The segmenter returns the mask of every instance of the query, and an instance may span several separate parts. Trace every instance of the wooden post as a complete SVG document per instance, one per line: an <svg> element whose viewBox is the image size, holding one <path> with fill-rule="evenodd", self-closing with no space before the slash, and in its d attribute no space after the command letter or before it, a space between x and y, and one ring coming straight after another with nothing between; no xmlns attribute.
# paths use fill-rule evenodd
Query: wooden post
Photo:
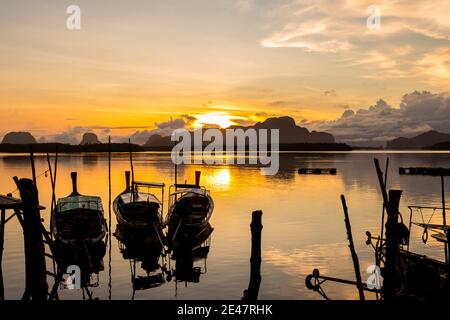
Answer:
<svg viewBox="0 0 450 320"><path fill-rule="evenodd" d="M195 184L196 186L200 186L200 183L201 171L195 171Z"/></svg>
<svg viewBox="0 0 450 320"><path fill-rule="evenodd" d="M4 209L1 210L0 225L0 300L4 300L5 299L4 294L4 286L2 268L2 262L4 243L4 238L5 220L5 216L6 214Z"/></svg>
<svg viewBox="0 0 450 320"><path fill-rule="evenodd" d="M382 212L381 229L380 233L380 237L379 246L375 249L377 249L376 256L376 265L380 267L381 255L381 250L379 250L383 247L384 237L384 231L385 211L385 206L383 201ZM389 168L389 157L387 157L386 162L384 177L383 188L386 189L387 185L388 172Z"/></svg>
<svg viewBox="0 0 450 320"><path fill-rule="evenodd" d="M108 259L108 290L108 300L111 300L112 294L112 269L111 265L112 249L112 229L111 231L112 224L111 220L112 216L111 207L112 198L111 171L111 138L109 135L108 140ZM129 173L128 175L127 191L129 189Z"/></svg>
<svg viewBox="0 0 450 320"><path fill-rule="evenodd" d="M130 186L130 171L125 171L125 175L126 187L126 191L130 192L131 191Z"/></svg>
<svg viewBox="0 0 450 320"><path fill-rule="evenodd" d="M446 210L445 191L444 177L442 174L441 179L441 185L442 201L443 213L442 211L443 217L443 225L446 225ZM445 260L447 264L449 261L449 255L448 250L449 244L447 243L444 244L445 254Z"/></svg>
<svg viewBox="0 0 450 320"><path fill-rule="evenodd" d="M365 298L362 283L359 261L354 245L352 234L350 221L348 213L348 209L346 204L346 200L344 195L341 195L341 200L343 208L345 218L345 222L347 233L347 237L349 242L349 246L353 262L355 275L359 294L360 300L365 300Z"/></svg>
<svg viewBox="0 0 450 320"><path fill-rule="evenodd" d="M33 146L34 145L30 144L30 158L32 173L32 180L36 187L36 173L35 166L34 155Z"/></svg>
<svg viewBox="0 0 450 320"><path fill-rule="evenodd" d="M263 226L262 225L262 216L263 212L260 210L252 212L251 233L251 246L251 256L250 260L251 266L251 271L249 284L248 289L244 291L243 297L242 299L246 301L257 301L258 297L261 280L261 235Z"/></svg>
<svg viewBox="0 0 450 320"><path fill-rule="evenodd" d="M46 279L45 250L42 235L41 220L38 202L38 193L35 185L31 179L19 179L14 177L17 186L22 200L23 222L24 234L26 281L26 286L23 299L27 300L31 299L35 301L43 301L47 299L47 293L48 287Z"/></svg>
<svg viewBox="0 0 450 320"><path fill-rule="evenodd" d="M389 300L393 299L396 293L396 279L398 279L397 270L398 256L399 250L398 225L399 205L402 192L401 190L389 190L389 194L388 203L386 207L387 216L386 229L386 253L385 272L383 286L384 299Z"/></svg>

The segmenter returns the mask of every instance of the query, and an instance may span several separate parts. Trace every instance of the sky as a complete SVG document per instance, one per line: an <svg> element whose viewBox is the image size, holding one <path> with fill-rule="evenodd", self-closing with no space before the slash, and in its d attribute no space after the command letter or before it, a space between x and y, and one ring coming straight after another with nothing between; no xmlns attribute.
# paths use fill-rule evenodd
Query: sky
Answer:
<svg viewBox="0 0 450 320"><path fill-rule="evenodd" d="M217 124L224 127L231 124L249 124L274 116L290 115L299 124L313 130L329 131L342 141L383 140L398 136L409 136L431 129L444 130L450 126L450 1L394 0L183 0L82 0L74 1L52 0L0 0L0 137L9 131L28 131L47 140L73 140L84 131L94 131L102 137L109 135L116 139L131 136L145 138L150 132L164 132L174 127L191 127L207 123ZM81 30L70 30L66 27L67 7L74 4L81 8ZM368 8L375 4L380 11L380 28L368 28L367 21L372 13Z"/></svg>

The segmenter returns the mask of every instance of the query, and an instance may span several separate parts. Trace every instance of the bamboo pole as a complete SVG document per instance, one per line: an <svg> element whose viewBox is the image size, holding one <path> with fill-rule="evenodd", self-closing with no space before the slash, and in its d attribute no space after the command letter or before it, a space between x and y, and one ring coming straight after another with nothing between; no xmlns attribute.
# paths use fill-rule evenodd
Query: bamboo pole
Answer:
<svg viewBox="0 0 450 320"><path fill-rule="evenodd" d="M443 213L442 211L443 217L443 225L446 225L446 210L445 191L444 177L445 176L441 175L441 184L442 202L442 207ZM447 264L449 262L449 258L448 249L449 245L447 242L444 244L445 254L445 260Z"/></svg>
<svg viewBox="0 0 450 320"><path fill-rule="evenodd" d="M4 292L4 285L2 267L2 263L4 244L4 233L6 214L5 209L1 209L0 226L0 300L4 300L5 299Z"/></svg>
<svg viewBox="0 0 450 320"><path fill-rule="evenodd" d="M242 299L246 301L257 301L260 287L261 279L261 234L263 226L262 223L262 216L263 212L259 210L252 213L252 221L250 226L251 230L251 259L250 257L251 269L250 278L249 282L248 289L244 291Z"/></svg>
<svg viewBox="0 0 450 320"><path fill-rule="evenodd" d="M349 244L349 246L352 258L356 280L358 290L359 294L360 300L365 300L362 281L361 276L359 261L354 245L350 221L348 213L348 209L346 204L346 200L344 195L341 195L341 200L343 208L345 218L345 222Z"/></svg>
<svg viewBox="0 0 450 320"><path fill-rule="evenodd" d="M108 140L108 241L108 255L109 259L108 264L108 274L109 278L108 287L109 288L108 293L108 299L111 300L112 294L112 266L111 268L112 249L111 240L112 242L111 219L112 216L111 211L112 192L111 189L111 138L109 135Z"/></svg>

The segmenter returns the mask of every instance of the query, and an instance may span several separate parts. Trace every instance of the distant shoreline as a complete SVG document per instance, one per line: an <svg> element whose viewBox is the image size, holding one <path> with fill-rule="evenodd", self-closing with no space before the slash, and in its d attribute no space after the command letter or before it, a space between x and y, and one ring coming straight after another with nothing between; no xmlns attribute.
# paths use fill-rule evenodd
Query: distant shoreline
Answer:
<svg viewBox="0 0 450 320"><path fill-rule="evenodd" d="M109 144L103 144L81 145L75 145L55 143L37 143L32 145L24 144L0 144L0 153L29 153L31 145L34 153L55 153L57 151L61 153L84 153L105 152L109 152ZM352 151L353 149L348 145L341 143L297 143L295 144L280 144L279 151ZM171 146L144 146L133 144L131 144L131 150L135 152L158 151L165 152L173 150ZM111 143L111 152L130 152L130 145L127 143ZM271 150L270 144L267 149ZM248 150L248 146L246 146L246 150Z"/></svg>

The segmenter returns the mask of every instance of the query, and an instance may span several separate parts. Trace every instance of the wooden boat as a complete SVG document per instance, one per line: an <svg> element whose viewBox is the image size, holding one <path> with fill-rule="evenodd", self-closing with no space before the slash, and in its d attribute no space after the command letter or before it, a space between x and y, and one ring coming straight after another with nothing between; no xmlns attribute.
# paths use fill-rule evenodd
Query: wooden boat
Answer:
<svg viewBox="0 0 450 320"><path fill-rule="evenodd" d="M187 233L190 238L196 238L197 234L201 234L208 225L214 209L214 202L208 190L196 183L195 185L185 184L177 184L171 186L171 190L175 190L169 194L169 208L167 217L168 231L168 235L169 245L174 242L181 229L183 233Z"/></svg>
<svg viewBox="0 0 450 320"><path fill-rule="evenodd" d="M58 199L56 208L52 213L52 231L55 239L63 244L73 244L78 245L95 244L101 242L105 236L107 231L106 222L104 218L101 198L97 196L88 196L79 194L77 190L77 173L72 171L71 175L73 191L69 196Z"/></svg>
<svg viewBox="0 0 450 320"><path fill-rule="evenodd" d="M366 283L361 282L361 276L356 251L352 256L354 263L355 274L359 275L359 280L355 281L325 276L321 275L318 269L314 269L313 273L306 277L305 282L307 288L315 291L328 299L321 285L328 281L356 286L360 292L360 300L364 299L364 291L375 293L377 299L390 300L412 300L445 301L450 295L450 226L446 222L446 212L450 210L446 206L444 184L444 177L450 175L450 169L436 168L399 168L399 175L424 175L441 177L442 207L428 206L409 206L409 226L405 226L399 207L402 190L386 190L386 181L387 175L383 176L378 160L374 159L376 169L383 200L381 232L379 236L373 236L368 230L366 244L370 245L375 251L375 263L366 270L372 274L368 277ZM436 241L443 245L445 261L410 250L411 237L417 234L411 230L413 226L423 228L422 241L426 244L428 240ZM442 212L442 218L434 217L435 212ZM413 216L417 213L421 215L419 221ZM431 239L427 236L432 232ZM423 213L428 210L428 214ZM386 171L388 167L387 160ZM350 240L351 234L348 234Z"/></svg>
<svg viewBox="0 0 450 320"><path fill-rule="evenodd" d="M163 222L161 213L162 209L162 202L153 194L149 192L144 192L140 189L160 188L161 190L162 197L164 197L164 183L140 182L133 182L130 188L130 172L125 172L126 180L126 187L125 191L118 195L113 202L113 209L116 215L118 224L126 228L137 229L151 229L158 232L159 237L162 237Z"/></svg>

